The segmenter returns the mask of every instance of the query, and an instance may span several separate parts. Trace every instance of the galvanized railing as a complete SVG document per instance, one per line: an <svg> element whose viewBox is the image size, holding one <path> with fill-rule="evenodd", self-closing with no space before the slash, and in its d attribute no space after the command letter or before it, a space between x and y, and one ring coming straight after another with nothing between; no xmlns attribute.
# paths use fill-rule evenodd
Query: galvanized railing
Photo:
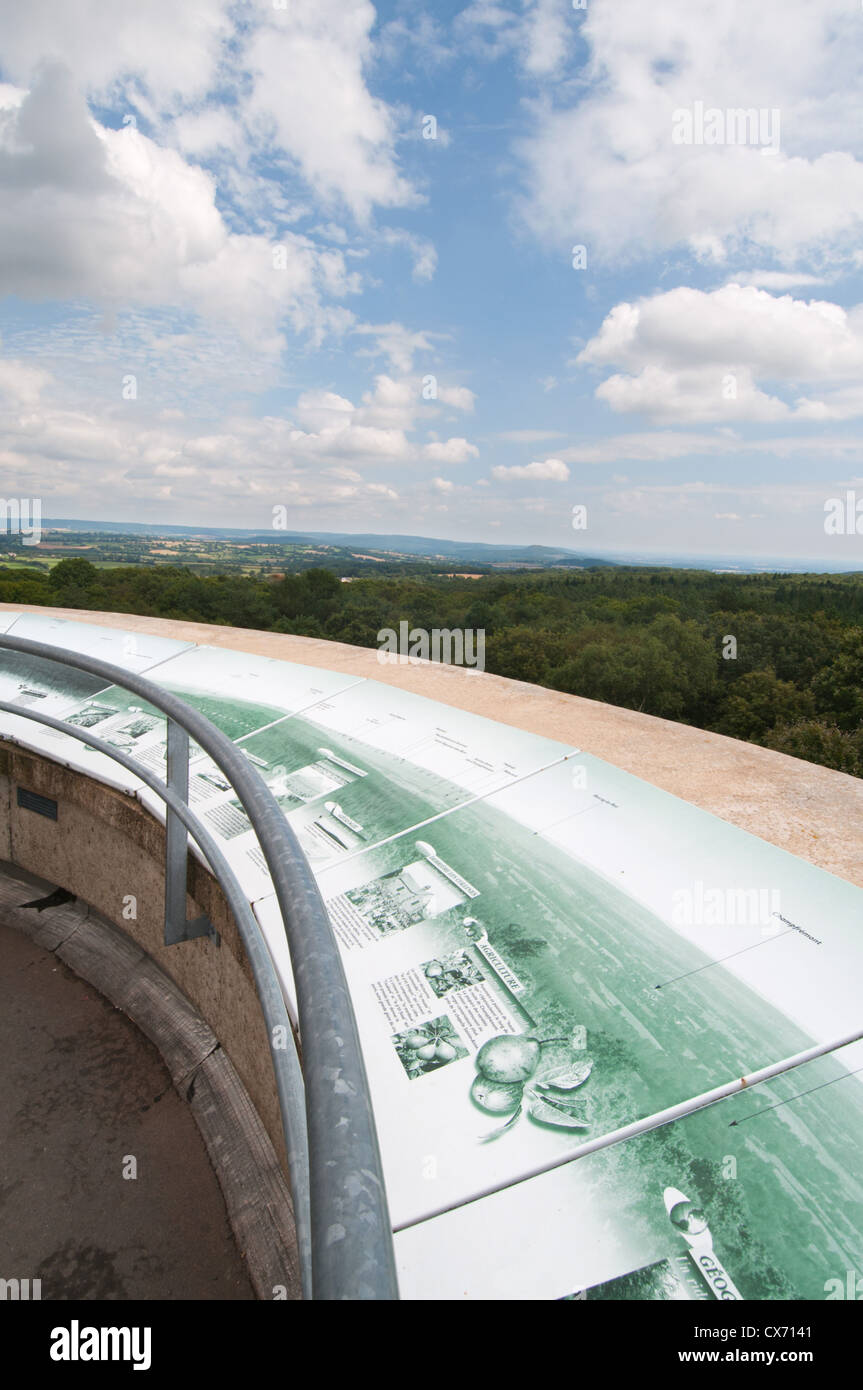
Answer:
<svg viewBox="0 0 863 1390"><path fill-rule="evenodd" d="M305 856L269 788L236 745L197 710L150 681L96 658L7 634L0 636L0 647L82 670L139 696L167 716L167 784L126 753L90 732L27 707L0 701L0 710L57 729L116 761L162 798L166 806L166 941L176 941L213 931L206 919L185 923L187 832L195 839L226 896L249 959L268 1032L286 1143L305 1297L337 1300L389 1300L398 1298L391 1226L369 1090L355 1020L339 952L325 906ZM187 804L189 736L221 770L233 788L255 832L271 876L284 923L296 989L303 1066L292 1043L293 1035L276 969L251 905L220 847Z"/></svg>

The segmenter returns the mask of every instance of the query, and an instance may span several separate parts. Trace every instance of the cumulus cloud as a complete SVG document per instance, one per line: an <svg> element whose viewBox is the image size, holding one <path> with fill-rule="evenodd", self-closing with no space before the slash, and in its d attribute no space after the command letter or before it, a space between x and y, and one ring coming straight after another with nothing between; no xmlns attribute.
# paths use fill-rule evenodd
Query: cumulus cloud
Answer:
<svg viewBox="0 0 863 1390"><path fill-rule="evenodd" d="M375 207L410 206L419 196L400 171L395 149L400 127L394 110L370 90L368 74L374 59L372 32L377 14L369 0L295 0L278 10L270 0L246 0L240 15L234 0L148 0L146 5L116 5L113 0L77 0L74 5L56 5L53 0L29 0L24 8L14 0L0 0L0 22L4 35L4 71L14 82L27 87L43 61L62 61L74 72L82 90L104 104L126 106L127 112L165 132L186 152L205 153L221 150L245 158L258 150L289 163L321 199L340 202L362 219ZM229 111L213 95L228 79L238 96ZM426 274L432 255L421 253L422 274Z"/></svg>
<svg viewBox="0 0 863 1390"><path fill-rule="evenodd" d="M56 4L54 0L30 0L23 6L16 0L0 0L0 29L3 33L3 67L11 78L25 87L45 59L65 62L85 88L106 97L114 98L141 85L152 101L163 105L200 98L213 84L225 42L235 28L230 18L231 0L184 0L180 6L173 0L147 0L147 4L117 5L114 0L75 0L75 4Z"/></svg>
<svg viewBox="0 0 863 1390"><path fill-rule="evenodd" d="M334 312L327 300L355 289L339 249L319 250L308 238L286 233L276 248L264 237L229 232L216 205L214 179L204 170L188 163L174 150L162 148L136 128L107 129L94 120L66 68L54 64L42 70L25 98L0 113L0 292L38 299L89 298L107 304L171 305L228 321L272 350L278 344L281 321L286 318L297 331L319 336L330 327L347 327L344 308Z"/></svg>
<svg viewBox="0 0 863 1390"><path fill-rule="evenodd" d="M257 0L257 24L248 39L242 61L250 76L250 89L244 105L248 122L269 133L321 200L344 203L358 219L367 219L373 207L400 207L416 205L419 196L399 170L395 153L397 126L393 111L370 91L365 75L373 56L371 32L376 20L375 8L366 0L294 0L282 10Z"/></svg>
<svg viewBox="0 0 863 1390"><path fill-rule="evenodd" d="M550 458L543 461L535 461L523 466L496 466L491 469L492 476L498 481L517 480L550 481L567 481L569 477L569 469L565 462L556 458Z"/></svg>
<svg viewBox="0 0 863 1390"><path fill-rule="evenodd" d="M426 444L423 449L423 454L426 459L439 463L460 464L479 456L478 448L462 437L454 437L443 441L436 441Z"/></svg>
<svg viewBox="0 0 863 1390"><path fill-rule="evenodd" d="M579 364L598 367L617 366L625 369L606 378L597 388L596 395L619 413L637 412L664 422L702 422L771 421L785 418L839 420L863 414L863 307L846 310L832 302L773 296L760 288L731 284L711 292L682 288L615 307L577 358Z"/></svg>
<svg viewBox="0 0 863 1390"><path fill-rule="evenodd" d="M763 0L756 6L744 0L703 8L694 22L691 0L663 0L661 10L640 0L591 0L579 35L589 43L588 84L571 89L550 88L535 105L535 130L519 147L527 180L522 216L543 241L586 243L594 259L642 258L681 244L700 257L721 260L733 253L770 254L785 268L807 252L829 259L851 256L858 243L863 209L863 128L860 123L861 58L858 17L844 0ZM671 140L673 112L692 109L697 101L721 111L754 109L780 112L780 150L766 158L756 145L679 145Z"/></svg>

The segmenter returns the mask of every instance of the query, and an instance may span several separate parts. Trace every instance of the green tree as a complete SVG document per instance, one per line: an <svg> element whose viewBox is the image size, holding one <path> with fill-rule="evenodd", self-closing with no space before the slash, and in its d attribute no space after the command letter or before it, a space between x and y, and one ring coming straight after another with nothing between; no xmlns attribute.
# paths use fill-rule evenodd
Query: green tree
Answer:
<svg viewBox="0 0 863 1390"><path fill-rule="evenodd" d="M734 737L759 742L778 723L789 724L812 717L816 709L811 691L800 690L790 682L779 680L772 668L764 670L746 673L735 682L725 700L721 716L715 726L717 731Z"/></svg>
<svg viewBox="0 0 863 1390"><path fill-rule="evenodd" d="M63 589L73 585L82 590L87 590L95 583L99 575L98 569L88 560L76 557L62 560L52 568L49 578L49 582L52 587L58 589Z"/></svg>
<svg viewBox="0 0 863 1390"><path fill-rule="evenodd" d="M846 731L853 731L860 727L863 717L863 628L853 627L845 631L840 640L840 650L831 663L817 674L812 681L812 691L817 702L818 713L830 716L840 728Z"/></svg>
<svg viewBox="0 0 863 1390"><path fill-rule="evenodd" d="M779 723L765 735L764 742L766 746L804 760L857 776L863 775L863 732L851 733L840 730L836 725L824 720L805 720L794 723Z"/></svg>
<svg viewBox="0 0 863 1390"><path fill-rule="evenodd" d="M504 627L487 638L486 651L486 668L493 673L532 683L543 683L548 679L552 662L563 660L566 652L566 639L557 634L524 626Z"/></svg>
<svg viewBox="0 0 863 1390"><path fill-rule="evenodd" d="M585 632L583 644L574 656L550 674L554 688L672 719L693 719L710 698L715 684L716 654L695 625L669 614L657 617L646 630L605 626Z"/></svg>

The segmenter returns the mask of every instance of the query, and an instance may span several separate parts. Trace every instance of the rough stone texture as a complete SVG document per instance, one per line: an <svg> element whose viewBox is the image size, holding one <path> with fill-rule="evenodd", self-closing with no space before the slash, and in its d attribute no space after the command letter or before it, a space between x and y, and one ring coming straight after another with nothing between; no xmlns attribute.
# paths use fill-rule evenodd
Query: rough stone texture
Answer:
<svg viewBox="0 0 863 1390"><path fill-rule="evenodd" d="M863 780L721 735L501 677L438 664L392 665L379 663L376 651L320 640L223 626L108 613L0 604L0 610L35 612L100 625L124 628L255 653L378 680L583 749L830 872L863 887Z"/></svg>

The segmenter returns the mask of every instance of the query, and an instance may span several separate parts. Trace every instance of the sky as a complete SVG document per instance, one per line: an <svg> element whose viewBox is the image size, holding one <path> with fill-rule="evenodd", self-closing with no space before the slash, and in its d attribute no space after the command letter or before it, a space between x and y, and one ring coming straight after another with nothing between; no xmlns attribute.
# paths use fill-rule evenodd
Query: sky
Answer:
<svg viewBox="0 0 863 1390"><path fill-rule="evenodd" d="M275 510L288 529L409 534L609 553L806 556L863 567L863 6L853 0L656 0L409 0L157 0L117 6L116 0L0 0L0 489L4 497L41 498L43 516L270 529Z"/></svg>

